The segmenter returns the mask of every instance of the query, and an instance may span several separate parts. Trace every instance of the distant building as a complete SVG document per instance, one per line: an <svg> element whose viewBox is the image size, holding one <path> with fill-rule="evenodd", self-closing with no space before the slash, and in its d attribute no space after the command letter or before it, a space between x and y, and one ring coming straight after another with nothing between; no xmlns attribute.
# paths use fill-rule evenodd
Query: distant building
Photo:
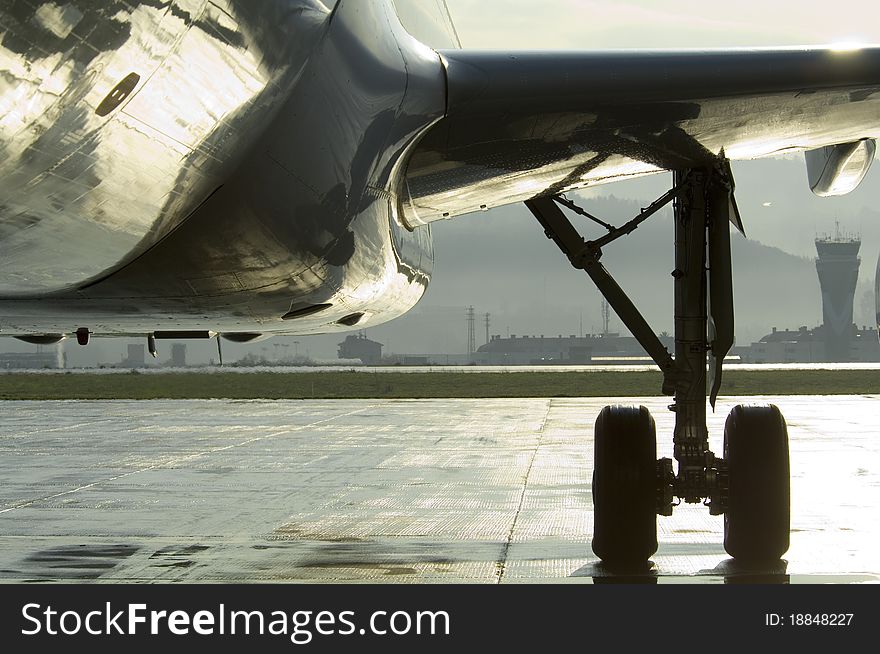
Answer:
<svg viewBox="0 0 880 654"><path fill-rule="evenodd" d="M742 361L756 363L880 362L880 342L874 329L860 328L853 324L853 300L858 279L860 239L841 235L838 226L835 235L815 239L817 252L816 267L821 290L823 318L823 325L812 330L802 325L797 331L772 329L771 333L741 351Z"/></svg>
<svg viewBox="0 0 880 654"><path fill-rule="evenodd" d="M829 361L826 349L829 339L824 326L812 329L802 326L797 330L778 330L774 327L772 332L742 351L740 356L745 363L817 363ZM852 325L842 336L847 342L847 351L845 355L835 352L835 362L880 362L880 342L874 329L863 328L859 329ZM832 341L841 335L838 331Z"/></svg>
<svg viewBox="0 0 880 654"><path fill-rule="evenodd" d="M145 347L142 345L130 345L127 346L127 357L122 360L120 365L124 368L138 368L145 367L146 363L145 358Z"/></svg>
<svg viewBox="0 0 880 654"><path fill-rule="evenodd" d="M173 343L171 349L171 365L176 368L182 368L186 367L186 354L187 348L186 344L178 343Z"/></svg>
<svg viewBox="0 0 880 654"><path fill-rule="evenodd" d="M378 365L382 359L382 344L371 340L366 337L365 333L362 332L356 335L349 335L343 342L339 344L338 355L338 359L358 359L367 365Z"/></svg>
<svg viewBox="0 0 880 654"><path fill-rule="evenodd" d="M60 348L53 348L49 351L33 353L0 353L0 369L7 370L24 370L57 369L64 368L64 358Z"/></svg>
<svg viewBox="0 0 880 654"><path fill-rule="evenodd" d="M575 335L551 337L539 336L503 337L499 335L492 336L489 342L478 349L474 356L474 362L485 365L575 365L595 363L616 363L643 362L649 356L634 337L625 337L615 333L579 337ZM669 349L674 347L673 341L670 337L662 336L661 340Z"/></svg>
<svg viewBox="0 0 880 654"><path fill-rule="evenodd" d="M805 325L796 330L778 330L774 327L771 334L764 336L757 342L753 343L744 355L743 360L750 363L808 363L825 360L825 344L818 330L809 330Z"/></svg>
<svg viewBox="0 0 880 654"><path fill-rule="evenodd" d="M577 337L573 335L566 338L561 336L546 338L542 335L538 337L523 336L518 338L515 334L506 338L499 335L493 335L488 343L479 347L474 356L476 362L487 365L581 364L590 363L592 352L591 339Z"/></svg>
<svg viewBox="0 0 880 654"><path fill-rule="evenodd" d="M816 239L815 244L817 251L816 267L821 289L823 316L824 361L841 362L851 361L850 345L853 334L853 301L857 283L860 264L859 251L861 243L858 238L841 236L838 228L834 237L825 237Z"/></svg>

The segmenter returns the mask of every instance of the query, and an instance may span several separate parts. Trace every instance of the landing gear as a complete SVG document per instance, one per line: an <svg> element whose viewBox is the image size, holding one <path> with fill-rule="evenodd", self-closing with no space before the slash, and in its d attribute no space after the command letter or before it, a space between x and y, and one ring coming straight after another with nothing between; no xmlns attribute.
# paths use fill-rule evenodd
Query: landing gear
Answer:
<svg viewBox="0 0 880 654"><path fill-rule="evenodd" d="M644 564L657 550L656 514L656 432L654 421L646 407L606 406L599 415L595 427L595 462L592 487L594 514L593 552L605 563L615 567L630 568Z"/></svg>
<svg viewBox="0 0 880 654"><path fill-rule="evenodd" d="M724 459L727 469L729 495L724 516L724 548L731 556L746 563L762 563L776 561L789 549L790 502L788 440L786 422L775 405L739 405L732 410L726 422L724 436Z"/></svg>
<svg viewBox="0 0 880 654"><path fill-rule="evenodd" d="M573 266L586 272L623 322L663 372L662 394L675 397L669 408L675 413L674 448L677 474L670 459L656 460L653 420L645 408L605 407L596 423L596 454L593 490L595 515L593 550L605 563L631 565L645 562L657 550L656 515L672 515L674 497L686 503L704 503L713 515L725 515L725 549L736 559L748 562L777 561L788 548L789 516L789 473L787 434L784 420L776 407L739 406L731 413L725 432L724 459L719 459L710 451L706 419L706 398L713 408L721 385L723 360L733 343L733 305L729 222L743 230L734 196L734 183L728 163L722 156L714 165L675 172L673 188L620 228L599 220L564 197L536 198L525 203ZM675 207L675 269L672 273L675 293L675 357L669 353L649 325L600 261L603 247L637 229L639 225L671 201ZM591 242L583 239L558 205L567 207L607 229L607 234Z"/></svg>

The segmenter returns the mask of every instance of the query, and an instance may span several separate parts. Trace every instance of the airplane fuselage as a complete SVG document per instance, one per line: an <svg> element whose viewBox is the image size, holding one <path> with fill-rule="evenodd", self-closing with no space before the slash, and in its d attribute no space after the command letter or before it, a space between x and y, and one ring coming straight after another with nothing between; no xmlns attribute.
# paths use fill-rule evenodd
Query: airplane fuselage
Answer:
<svg viewBox="0 0 880 654"><path fill-rule="evenodd" d="M254 3L247 0L107 3L95 0L60 9L51 2L36 9L18 4L0 14L6 30L0 51L5 71L0 136L0 334L65 334L84 327L97 334L200 330L227 333L314 333L377 324L402 314L421 298L431 273L433 255L429 228L404 229L396 218L402 160L419 136L445 113L444 74L439 56L405 32L391 3L290 0Z"/></svg>

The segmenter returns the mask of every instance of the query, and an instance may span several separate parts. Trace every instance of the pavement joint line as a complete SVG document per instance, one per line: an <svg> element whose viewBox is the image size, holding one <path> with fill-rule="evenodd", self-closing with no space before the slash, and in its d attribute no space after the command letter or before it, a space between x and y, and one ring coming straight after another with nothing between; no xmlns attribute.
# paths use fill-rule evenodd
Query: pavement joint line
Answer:
<svg viewBox="0 0 880 654"><path fill-rule="evenodd" d="M203 451L157 463L147 467L117 475L113 477L100 480L55 494L38 498L4 509L0 510L0 515L31 506L38 503L53 500L85 490L144 472L187 461L203 456L217 453L241 447L257 442L270 439L280 435L294 432L313 427L340 418L356 414L375 407L377 403L348 412L339 414L307 424L297 426L262 436L251 438L241 442Z"/></svg>
<svg viewBox="0 0 880 654"><path fill-rule="evenodd" d="M537 442L530 458L528 467L524 476L522 488L518 503L511 526L504 544L499 562L497 563L498 569L497 584L501 584L505 574L508 557L518 519L522 510L529 479L537 453L542 443L546 426L553 403L553 399L548 399L546 411L538 430L538 437Z"/></svg>

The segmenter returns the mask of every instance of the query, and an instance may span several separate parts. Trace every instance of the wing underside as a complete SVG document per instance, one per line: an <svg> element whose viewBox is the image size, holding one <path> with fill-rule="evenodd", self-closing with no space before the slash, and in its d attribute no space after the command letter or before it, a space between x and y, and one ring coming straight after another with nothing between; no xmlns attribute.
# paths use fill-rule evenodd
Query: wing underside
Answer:
<svg viewBox="0 0 880 654"><path fill-rule="evenodd" d="M655 172L685 168L716 159L722 151L729 159L747 159L880 137L880 47L844 51L805 49L671 52L515 53L442 51L448 79L447 117L430 130L411 155L403 191L402 217L410 227L482 209Z"/></svg>

